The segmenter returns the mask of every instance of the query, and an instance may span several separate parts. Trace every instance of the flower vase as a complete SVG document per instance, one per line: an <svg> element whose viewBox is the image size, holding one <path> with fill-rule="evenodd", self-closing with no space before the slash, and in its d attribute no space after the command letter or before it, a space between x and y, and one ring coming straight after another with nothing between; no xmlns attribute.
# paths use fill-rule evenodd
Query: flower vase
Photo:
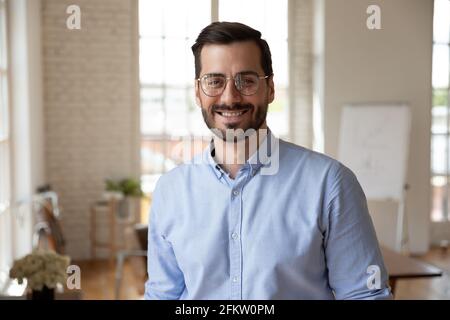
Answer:
<svg viewBox="0 0 450 320"><path fill-rule="evenodd" d="M31 299L34 300L54 300L54 290L53 288L49 288L46 286L45 286L41 289L43 290L32 290Z"/></svg>

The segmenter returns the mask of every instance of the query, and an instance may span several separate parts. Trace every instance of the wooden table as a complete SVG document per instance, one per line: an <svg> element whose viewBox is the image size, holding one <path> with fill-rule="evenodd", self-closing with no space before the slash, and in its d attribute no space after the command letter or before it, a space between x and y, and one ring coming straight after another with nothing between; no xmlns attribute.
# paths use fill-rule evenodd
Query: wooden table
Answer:
<svg viewBox="0 0 450 320"><path fill-rule="evenodd" d="M410 257L403 255L385 247L381 247L381 249L385 264L388 271L389 277L389 283L391 287L392 294L395 294L396 282L400 279L405 279L442 276L442 270L432 265Z"/></svg>

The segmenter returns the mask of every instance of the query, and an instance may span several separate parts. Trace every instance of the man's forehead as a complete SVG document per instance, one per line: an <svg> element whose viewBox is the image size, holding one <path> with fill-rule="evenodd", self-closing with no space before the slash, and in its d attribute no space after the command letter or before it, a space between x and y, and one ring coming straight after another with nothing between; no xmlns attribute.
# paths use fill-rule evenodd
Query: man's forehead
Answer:
<svg viewBox="0 0 450 320"><path fill-rule="evenodd" d="M222 66L229 67L234 66L244 68L247 70L252 70L257 71L261 69L260 58L260 50L257 44L252 41L243 41L239 42L233 42L229 44L208 44L203 47L201 53L201 61L202 69Z"/></svg>

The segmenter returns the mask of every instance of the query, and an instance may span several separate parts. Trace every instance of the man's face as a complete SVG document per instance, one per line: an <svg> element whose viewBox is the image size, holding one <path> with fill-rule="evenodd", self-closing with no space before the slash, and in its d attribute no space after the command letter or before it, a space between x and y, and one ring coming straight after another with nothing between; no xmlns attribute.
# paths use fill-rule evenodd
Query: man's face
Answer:
<svg viewBox="0 0 450 320"><path fill-rule="evenodd" d="M249 129L257 130L261 128L266 128L266 119L268 104L272 102L274 98L274 86L272 76L268 80L264 79L259 79L259 87L255 94L249 96L243 95L238 91L232 78L228 81L222 94L214 97L207 96L201 88L199 82L196 83L196 98L197 104L201 107L204 120L209 129L218 129L222 134L223 139L225 140L227 129L241 129L245 132ZM213 44L203 46L201 53L201 65L200 78L206 74L217 73L225 75L227 77L234 77L237 73L244 72L255 72L260 76L265 76L264 72L261 66L260 59L261 54L258 45L252 41L246 41L244 42L236 42L224 45L217 45ZM239 115L235 114L239 111Z"/></svg>

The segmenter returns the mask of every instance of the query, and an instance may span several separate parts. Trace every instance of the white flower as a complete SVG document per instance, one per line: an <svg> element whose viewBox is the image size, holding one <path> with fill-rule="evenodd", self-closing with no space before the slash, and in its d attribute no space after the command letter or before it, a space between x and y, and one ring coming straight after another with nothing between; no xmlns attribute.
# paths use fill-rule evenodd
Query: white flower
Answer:
<svg viewBox="0 0 450 320"><path fill-rule="evenodd" d="M67 256L60 255L52 251L35 249L32 253L18 260L15 260L13 266L10 271L10 278L17 279L19 283L22 283L24 278L27 278L28 287L34 290L41 290L45 285L49 288L55 288L58 283L63 284L67 278L66 271L71 259Z"/></svg>

